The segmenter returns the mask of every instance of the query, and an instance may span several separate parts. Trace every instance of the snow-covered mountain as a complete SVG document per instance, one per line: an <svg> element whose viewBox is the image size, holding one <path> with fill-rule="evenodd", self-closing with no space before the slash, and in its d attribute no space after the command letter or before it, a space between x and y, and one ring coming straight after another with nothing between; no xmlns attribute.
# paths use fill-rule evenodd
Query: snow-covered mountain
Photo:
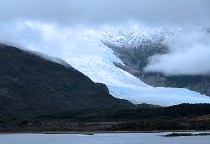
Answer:
<svg viewBox="0 0 210 144"><path fill-rule="evenodd" d="M118 58L114 54L113 50L104 45L101 41L104 37L104 33L92 32L90 34L86 33L82 36L86 37L82 39L81 43L85 43L86 47L85 46L86 51L91 51L91 53L85 53L78 55L72 56L66 59L71 65L88 76L94 81L103 83L107 85L111 94L115 97L119 98L126 99L136 104L143 103L153 104L158 105L167 106L174 105L182 103L210 103L210 97L208 97L199 93L185 89L181 88L175 88L153 87L148 85L143 82L139 79L135 77L127 72L121 69L116 67L112 62L120 63L123 65L122 61ZM110 31L109 35L109 39L115 42L124 41L129 42L129 38L134 39L126 36L124 37L114 37ZM126 43L120 43L122 46ZM133 42L131 39L131 44Z"/></svg>

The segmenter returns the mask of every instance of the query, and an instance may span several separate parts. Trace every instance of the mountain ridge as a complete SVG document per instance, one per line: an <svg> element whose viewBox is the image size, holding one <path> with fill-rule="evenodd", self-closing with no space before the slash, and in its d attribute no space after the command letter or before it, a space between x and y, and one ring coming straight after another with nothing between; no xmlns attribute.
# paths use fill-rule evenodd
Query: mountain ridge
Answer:
<svg viewBox="0 0 210 144"><path fill-rule="evenodd" d="M33 113L33 115L38 115L42 113L51 112L61 111L73 109L96 108L108 108L113 107L117 108L128 107L133 107L134 105L127 101L118 99L111 96L107 88L104 84L95 83L89 78L83 74L72 67L66 67L62 65L43 58L32 53L13 47L4 45L0 45L0 105L1 109L0 113L3 114L21 115Z"/></svg>

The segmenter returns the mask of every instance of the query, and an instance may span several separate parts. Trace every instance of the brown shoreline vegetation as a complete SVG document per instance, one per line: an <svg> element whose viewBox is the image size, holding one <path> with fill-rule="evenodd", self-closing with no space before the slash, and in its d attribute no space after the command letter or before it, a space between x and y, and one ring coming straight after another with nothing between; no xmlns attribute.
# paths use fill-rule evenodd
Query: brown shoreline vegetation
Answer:
<svg viewBox="0 0 210 144"><path fill-rule="evenodd" d="M17 119L12 120L8 118L0 121L0 132L11 132L17 133L21 132L26 133L35 132L49 132L53 133L62 132L77 132L81 133L85 132L139 132L168 131L201 131L210 130L210 106L205 104L197 105L183 104L179 105L170 107L140 108L130 109L115 110L111 109L103 109L95 111L91 110L84 110L73 112L68 111L55 113L50 113L37 117L33 118L27 117L21 117Z"/></svg>

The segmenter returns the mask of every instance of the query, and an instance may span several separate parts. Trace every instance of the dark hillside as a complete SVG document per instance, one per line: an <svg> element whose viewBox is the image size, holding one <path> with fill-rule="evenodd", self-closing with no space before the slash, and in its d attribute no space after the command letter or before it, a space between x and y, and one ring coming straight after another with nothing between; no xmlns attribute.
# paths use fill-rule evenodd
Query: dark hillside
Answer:
<svg viewBox="0 0 210 144"><path fill-rule="evenodd" d="M210 105L206 104L184 104L168 107L161 107L153 105L145 104L134 105L127 101L114 98L110 95L106 86L92 81L86 76L81 73L70 66L66 67L62 65L40 57L34 54L21 50L17 48L4 45L0 45L0 132L35 132L52 131L50 132L60 131L64 132L69 131L78 131L82 132L87 131L126 131L159 130L210 130Z"/></svg>
<svg viewBox="0 0 210 144"><path fill-rule="evenodd" d="M38 56L28 52L19 49L14 47L4 45L0 45L0 113L4 115L4 114L15 115L19 116L27 114L29 116L33 116L38 115L49 112L63 111L70 110L79 109L102 108L108 108L113 107L118 108L125 107L132 107L133 105L126 101L117 99L111 96L108 91L107 87L103 84L95 83L86 76L80 72L71 67L65 67L62 65L42 58Z"/></svg>

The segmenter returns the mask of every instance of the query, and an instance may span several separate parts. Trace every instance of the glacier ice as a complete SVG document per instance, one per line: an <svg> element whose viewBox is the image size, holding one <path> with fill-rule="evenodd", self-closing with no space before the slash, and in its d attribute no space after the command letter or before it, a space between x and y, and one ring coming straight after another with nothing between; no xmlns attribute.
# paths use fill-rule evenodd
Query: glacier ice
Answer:
<svg viewBox="0 0 210 144"><path fill-rule="evenodd" d="M114 55L113 51L104 45L100 41L101 37L99 33L95 32L90 35L86 34L86 37L82 39L81 43L85 43L86 45L85 49L88 51L91 50L91 53L88 54L86 53L79 55L72 56L64 59L74 67L88 76L95 82L105 83L108 87L110 92L114 97L128 100L135 104L145 103L158 105L165 106L169 106L184 103L210 103L210 97L208 97L199 93L182 88L173 88L153 87L146 84L137 78L126 72L114 66L113 62L123 63Z"/></svg>

